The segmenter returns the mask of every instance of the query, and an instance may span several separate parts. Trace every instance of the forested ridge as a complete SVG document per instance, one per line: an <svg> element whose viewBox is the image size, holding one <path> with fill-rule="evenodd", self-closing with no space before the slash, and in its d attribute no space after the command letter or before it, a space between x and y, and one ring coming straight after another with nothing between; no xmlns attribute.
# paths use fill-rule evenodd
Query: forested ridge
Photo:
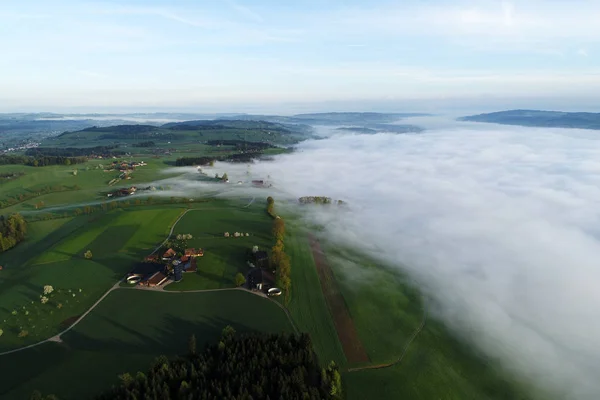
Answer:
<svg viewBox="0 0 600 400"><path fill-rule="evenodd" d="M120 376L122 384L97 397L97 400L159 399L163 400L176 399L283 399L287 400L302 399L341 399L341 379L337 367L333 362L326 368L321 368L313 351L309 334L296 335L290 334L252 335L237 336L231 327L226 327L218 344L210 345L202 353L196 353L195 337L189 339L189 354L185 357L169 360L164 356L158 358L147 373L138 372L135 376L127 373Z"/></svg>

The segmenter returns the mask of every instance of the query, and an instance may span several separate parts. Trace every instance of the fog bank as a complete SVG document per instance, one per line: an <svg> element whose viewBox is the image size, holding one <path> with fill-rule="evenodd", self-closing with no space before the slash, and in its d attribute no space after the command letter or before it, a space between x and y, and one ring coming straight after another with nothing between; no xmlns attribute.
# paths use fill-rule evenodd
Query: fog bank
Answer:
<svg viewBox="0 0 600 400"><path fill-rule="evenodd" d="M282 196L324 195L348 201L352 213L343 217L328 214L326 227L337 240L352 239L381 249L377 254L416 278L433 301L436 313L457 332L523 375L570 398L600 399L600 384L596 376L600 366L600 266L600 132L559 129L525 128L463 123L444 126L435 121L426 133L414 135L378 134L374 135L328 134L326 139L302 143L296 153L278 157L276 163L254 163L250 168L253 177L269 177ZM247 165L216 165L234 178L247 172ZM313 217L323 221L323 213L315 213Z"/></svg>

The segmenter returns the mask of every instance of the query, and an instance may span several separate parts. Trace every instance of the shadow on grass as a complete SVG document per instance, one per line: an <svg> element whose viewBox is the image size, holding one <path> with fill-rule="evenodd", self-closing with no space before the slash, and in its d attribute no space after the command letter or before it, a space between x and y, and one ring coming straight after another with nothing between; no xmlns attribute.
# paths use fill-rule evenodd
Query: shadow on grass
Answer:
<svg viewBox="0 0 600 400"><path fill-rule="evenodd" d="M226 318L216 317L205 317L200 321L193 322L177 317L167 316L163 321L162 328L148 332L140 331L118 322L102 316L102 322L111 326L114 333L111 337L103 340L92 338L76 330L66 333L64 338L71 348L75 350L111 352L122 354L149 354L157 356L163 354L171 356L186 354L188 349L188 339L194 333L199 348L207 344L215 343L219 340L222 330L225 326L230 325L239 333L257 332L255 330L245 325Z"/></svg>

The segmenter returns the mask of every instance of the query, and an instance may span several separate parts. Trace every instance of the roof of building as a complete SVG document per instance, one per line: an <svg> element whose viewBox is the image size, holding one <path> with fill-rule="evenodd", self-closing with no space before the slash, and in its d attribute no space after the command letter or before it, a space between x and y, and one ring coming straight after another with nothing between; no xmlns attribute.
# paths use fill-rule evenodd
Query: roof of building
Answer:
<svg viewBox="0 0 600 400"><path fill-rule="evenodd" d="M187 256L194 256L203 255L204 253L203 249L199 248L198 249L194 248L188 248L187 250L186 248L184 254Z"/></svg>
<svg viewBox="0 0 600 400"><path fill-rule="evenodd" d="M161 271L157 272L148 278L146 282L150 285L157 285L159 284L167 278L167 276L160 272Z"/></svg>
<svg viewBox="0 0 600 400"><path fill-rule="evenodd" d="M260 250L254 253L254 257L257 261L258 260L268 259L268 253L265 251L260 251Z"/></svg>
<svg viewBox="0 0 600 400"><path fill-rule="evenodd" d="M171 257L176 255L176 252L171 248L169 248L162 256L166 258Z"/></svg>

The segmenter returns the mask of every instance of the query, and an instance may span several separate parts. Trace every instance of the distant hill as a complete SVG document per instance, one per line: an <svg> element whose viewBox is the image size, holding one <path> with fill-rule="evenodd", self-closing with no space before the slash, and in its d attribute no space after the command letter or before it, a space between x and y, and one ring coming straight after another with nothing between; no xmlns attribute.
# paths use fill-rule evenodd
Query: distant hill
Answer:
<svg viewBox="0 0 600 400"><path fill-rule="evenodd" d="M364 134L389 133L418 133L423 131L424 129L418 126L412 125L381 124L370 124L366 126L352 126L348 127L346 126L337 128L337 130Z"/></svg>
<svg viewBox="0 0 600 400"><path fill-rule="evenodd" d="M234 116L236 120L268 121L277 123L301 125L355 125L364 126L367 124L391 123L396 122L404 118L422 116L428 116L431 114L415 113L387 113L365 112L331 112L327 113L318 113L298 114L291 116L263 115L255 115L247 114Z"/></svg>
<svg viewBox="0 0 600 400"><path fill-rule="evenodd" d="M491 113L489 113L462 117L458 120L511 125L542 127L576 128L600 130L600 113L574 112L546 111L536 110L511 110Z"/></svg>

